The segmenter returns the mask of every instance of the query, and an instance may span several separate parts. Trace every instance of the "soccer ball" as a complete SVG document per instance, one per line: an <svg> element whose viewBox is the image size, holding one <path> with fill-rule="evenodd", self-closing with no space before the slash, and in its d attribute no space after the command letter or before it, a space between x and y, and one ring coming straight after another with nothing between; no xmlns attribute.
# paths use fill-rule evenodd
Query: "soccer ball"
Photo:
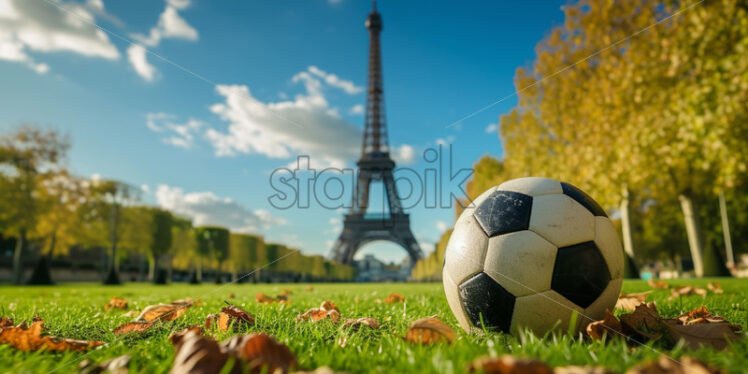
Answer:
<svg viewBox="0 0 748 374"><path fill-rule="evenodd" d="M548 178L531 177L511 180L485 191L466 208L456 222L446 250L443 272L443 282L448 302L461 327L467 331L485 329L515 334L526 327L539 336L555 328L565 331L570 327L572 316L576 316L575 326L578 331L592 321L602 319L606 309L613 309L621 288L623 271L623 251L615 228L603 209L589 196L575 186Z"/></svg>

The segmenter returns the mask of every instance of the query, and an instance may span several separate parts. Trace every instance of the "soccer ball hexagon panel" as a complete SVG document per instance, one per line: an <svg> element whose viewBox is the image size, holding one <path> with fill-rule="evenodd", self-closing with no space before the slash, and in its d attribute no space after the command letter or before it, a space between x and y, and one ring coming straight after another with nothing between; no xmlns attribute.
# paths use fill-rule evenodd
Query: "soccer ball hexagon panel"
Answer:
<svg viewBox="0 0 748 374"><path fill-rule="evenodd" d="M554 327L565 329L573 315L589 313L597 315L607 308L612 309L620 289L623 270L623 254L618 234L602 208L588 195L573 185L547 178L531 177L508 181L483 193L471 209L466 209L458 219L446 250L443 274L445 291L451 308L464 330L483 329L513 333L526 327L540 335ZM589 320L581 317L576 326L581 327Z"/></svg>

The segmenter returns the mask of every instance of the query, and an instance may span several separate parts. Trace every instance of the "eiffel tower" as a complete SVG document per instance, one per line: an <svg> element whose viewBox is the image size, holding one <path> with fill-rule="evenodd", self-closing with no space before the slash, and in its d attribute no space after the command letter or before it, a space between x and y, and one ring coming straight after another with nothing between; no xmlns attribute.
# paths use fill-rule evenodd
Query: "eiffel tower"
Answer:
<svg viewBox="0 0 748 374"><path fill-rule="evenodd" d="M380 49L380 33L382 29L382 19L376 8L376 0L374 0L372 11L368 16L366 23L370 36L369 54L367 102L361 159L357 162L359 170L351 208L344 218L344 228L333 248L332 259L345 264L351 264L358 249L369 242L377 240L387 240L400 245L407 251L411 259L411 265L424 256L410 228L409 215L403 211L393 176L394 162L390 156L386 130ZM384 187L384 198L387 203L388 212L379 215L367 214L371 182L382 182Z"/></svg>

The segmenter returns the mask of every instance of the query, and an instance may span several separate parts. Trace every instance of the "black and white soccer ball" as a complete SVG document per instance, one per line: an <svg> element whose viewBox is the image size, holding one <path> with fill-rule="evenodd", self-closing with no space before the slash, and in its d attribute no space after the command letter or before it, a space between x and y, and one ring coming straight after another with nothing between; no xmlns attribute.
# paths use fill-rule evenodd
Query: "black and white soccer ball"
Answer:
<svg viewBox="0 0 748 374"><path fill-rule="evenodd" d="M485 329L514 334L525 327L540 335L556 327L566 332L573 316L577 316L576 326L579 330L592 320L601 320L606 309L613 309L621 288L623 271L623 253L617 231L603 209L588 195L572 185L549 178L530 177L511 180L484 192L459 216L447 246L443 274L443 282L448 302L461 327L467 331Z"/></svg>

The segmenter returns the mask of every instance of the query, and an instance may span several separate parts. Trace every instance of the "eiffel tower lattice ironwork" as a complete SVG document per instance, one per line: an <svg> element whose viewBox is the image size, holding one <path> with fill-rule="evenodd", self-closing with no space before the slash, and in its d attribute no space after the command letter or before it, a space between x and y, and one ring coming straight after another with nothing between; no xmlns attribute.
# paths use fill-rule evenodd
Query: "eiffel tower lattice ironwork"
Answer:
<svg viewBox="0 0 748 374"><path fill-rule="evenodd" d="M407 251L412 265L424 256L410 228L409 215L403 211L393 175L395 163L390 156L385 119L380 46L380 33L382 29L382 19L376 8L376 1L374 1L372 11L368 16L366 23L370 35L367 100L361 159L357 163L359 170L351 210L345 215L343 231L334 246L331 257L340 263L351 264L356 253L364 244L377 240L386 240L400 245ZM388 212L377 216L367 213L371 182L382 182L384 189L383 199L387 202Z"/></svg>

